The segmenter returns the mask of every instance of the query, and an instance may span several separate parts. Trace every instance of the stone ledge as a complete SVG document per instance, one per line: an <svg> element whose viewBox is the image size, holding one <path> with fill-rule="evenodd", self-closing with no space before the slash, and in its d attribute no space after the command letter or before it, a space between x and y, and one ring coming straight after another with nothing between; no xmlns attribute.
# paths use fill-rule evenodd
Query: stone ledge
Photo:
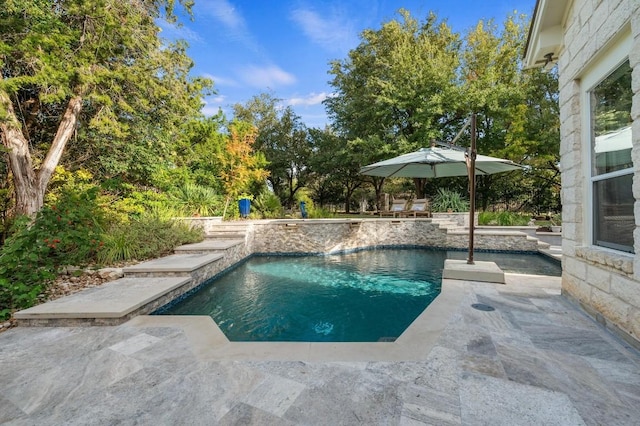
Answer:
<svg viewBox="0 0 640 426"><path fill-rule="evenodd" d="M468 264L466 260L445 259L445 262L442 277L444 279L452 279L470 281L475 281L505 284L505 273L499 268L495 262L479 261L474 261L474 264Z"/></svg>
<svg viewBox="0 0 640 426"><path fill-rule="evenodd" d="M589 263L599 266L604 266L607 270L623 274L631 278L633 274L633 254L628 254L618 253L595 247L576 247L575 252L577 258L585 260Z"/></svg>
<svg viewBox="0 0 640 426"><path fill-rule="evenodd" d="M173 290L181 287L191 281L191 277L172 277L170 278L124 278L93 288L20 311L15 313L15 317L19 322L23 320L88 319L98 321L102 319L118 319L150 303Z"/></svg>
<svg viewBox="0 0 640 426"><path fill-rule="evenodd" d="M190 273L224 257L224 254L212 253L206 253L202 254L177 254L164 257L130 266L123 269L126 277L128 274L149 273L162 273L183 272Z"/></svg>

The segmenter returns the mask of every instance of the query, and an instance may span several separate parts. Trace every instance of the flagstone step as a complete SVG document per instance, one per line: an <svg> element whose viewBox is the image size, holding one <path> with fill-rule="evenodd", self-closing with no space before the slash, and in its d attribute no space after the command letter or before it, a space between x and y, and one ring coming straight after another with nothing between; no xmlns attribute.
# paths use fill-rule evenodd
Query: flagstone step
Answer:
<svg viewBox="0 0 640 426"><path fill-rule="evenodd" d="M205 239L221 239L225 240L234 239L239 239L244 240L246 234L245 230L212 230L206 233Z"/></svg>
<svg viewBox="0 0 640 426"><path fill-rule="evenodd" d="M201 242L197 243L183 245L174 249L175 254L192 254L216 252L223 252L239 245L244 244L244 239L227 239L207 238Z"/></svg>
<svg viewBox="0 0 640 426"><path fill-rule="evenodd" d="M189 276L208 266L212 263L222 259L225 255L218 253L194 253L192 254L175 254L152 260L123 268L125 277L142 276L166 276L170 274L174 276Z"/></svg>
<svg viewBox="0 0 640 426"><path fill-rule="evenodd" d="M99 287L86 289L80 292L17 312L13 315L20 325L33 326L70 326L93 325L115 325L123 323L136 316L147 314L167 303L178 295L182 293L182 289L193 280L189 277L154 277L138 278L127 277L106 283Z"/></svg>

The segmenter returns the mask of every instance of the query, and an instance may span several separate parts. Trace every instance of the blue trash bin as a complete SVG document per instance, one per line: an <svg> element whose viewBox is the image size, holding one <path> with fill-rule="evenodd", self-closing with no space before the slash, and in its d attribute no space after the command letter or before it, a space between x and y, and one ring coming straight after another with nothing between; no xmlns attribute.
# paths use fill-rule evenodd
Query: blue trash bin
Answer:
<svg viewBox="0 0 640 426"><path fill-rule="evenodd" d="M239 202L239 209L241 217L246 218L249 216L250 210L250 200L248 199L240 199Z"/></svg>
<svg viewBox="0 0 640 426"><path fill-rule="evenodd" d="M303 219L306 219L308 216L306 208L306 203L304 202L300 202L300 206L301 216Z"/></svg>

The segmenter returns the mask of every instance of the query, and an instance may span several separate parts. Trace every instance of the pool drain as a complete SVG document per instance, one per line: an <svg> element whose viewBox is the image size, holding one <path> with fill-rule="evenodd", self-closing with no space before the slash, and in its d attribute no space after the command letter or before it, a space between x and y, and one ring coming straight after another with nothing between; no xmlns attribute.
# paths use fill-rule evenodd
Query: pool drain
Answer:
<svg viewBox="0 0 640 426"><path fill-rule="evenodd" d="M495 308L489 305L484 304L480 303L476 303L471 305L472 308L482 311L494 311L495 309Z"/></svg>

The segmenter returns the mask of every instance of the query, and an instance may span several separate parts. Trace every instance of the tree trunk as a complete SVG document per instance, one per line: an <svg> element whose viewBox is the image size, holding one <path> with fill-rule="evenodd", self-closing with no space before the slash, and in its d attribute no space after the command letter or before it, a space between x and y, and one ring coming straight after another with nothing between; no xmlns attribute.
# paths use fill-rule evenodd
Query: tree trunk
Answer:
<svg viewBox="0 0 640 426"><path fill-rule="evenodd" d="M38 172L33 168L29 148L29 142L20 130L17 118L11 101L8 95L3 90L0 94L0 103L5 111L8 119L0 124L0 131L3 145L8 149L9 164L12 171L16 197L16 213L34 216L43 206L45 192L51 177L61 157L67 142L73 134L82 105L82 98L78 96L71 98L60 123L56 134L49 150Z"/></svg>
<svg viewBox="0 0 640 426"><path fill-rule="evenodd" d="M374 188L376 196L376 209L379 211L387 210L388 206L384 206L385 208L383 209L381 198L382 196L382 191L385 179L384 177L380 178L376 177L372 177L371 183Z"/></svg>
<svg viewBox="0 0 640 426"><path fill-rule="evenodd" d="M426 197L425 190L427 179L425 178L415 178L413 179L416 189L416 197L417 199L421 199Z"/></svg>

